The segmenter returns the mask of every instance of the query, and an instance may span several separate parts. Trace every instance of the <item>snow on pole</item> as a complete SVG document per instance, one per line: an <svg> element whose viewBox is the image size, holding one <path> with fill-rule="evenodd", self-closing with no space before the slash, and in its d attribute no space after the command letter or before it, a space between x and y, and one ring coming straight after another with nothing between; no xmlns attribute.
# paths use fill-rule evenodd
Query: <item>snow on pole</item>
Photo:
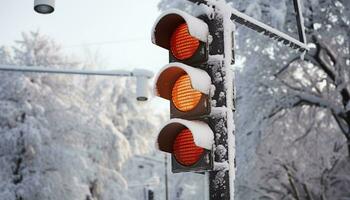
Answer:
<svg viewBox="0 0 350 200"><path fill-rule="evenodd" d="M66 69L61 69L63 68L57 69L48 67L36 66L22 66L4 65L0 65L0 70L5 71L21 72L38 73L47 73L62 74L66 74L87 75L92 75L113 76L143 76L149 79L153 77L153 73L147 70L135 70L132 72L124 70L89 70L71 69L67 67Z"/></svg>
<svg viewBox="0 0 350 200"><path fill-rule="evenodd" d="M281 42L285 45L290 47L294 49L298 49L302 52L310 50L309 49L309 48L306 44L306 40L304 36L300 38L304 38L304 42L303 40L299 41L296 39L282 32L255 19L227 5L227 7L231 8L231 17L230 17L232 21L236 22L265 35L279 42ZM303 22L303 18L301 12L300 6L299 6L298 11L300 13L300 17L297 18L301 25L298 29L299 29L299 33L303 32L303 35L305 35L304 27ZM198 4L211 5L216 4L216 2L212 2L208 0L187 0L189 1ZM298 1L299 5L300 5L299 0Z"/></svg>
<svg viewBox="0 0 350 200"><path fill-rule="evenodd" d="M309 49L309 47L305 44L290 36L284 33L265 24L233 8L231 8L232 10L231 20L232 20L243 25L267 36L271 38L280 42L283 42L283 44L289 46L294 49L299 49L301 52L310 50Z"/></svg>
<svg viewBox="0 0 350 200"><path fill-rule="evenodd" d="M224 35L224 67L226 72L225 83L226 88L227 114L228 149L229 159L229 168L230 190L230 199L233 200L234 198L234 192L235 170L235 137L234 132L235 130L233 113L234 103L233 99L234 97L234 90L233 86L234 78L233 72L231 68L231 63L233 56L232 52L233 44L232 46L233 38L234 25L230 19L231 15L230 10L227 5L223 0L218 3L219 9L223 17Z"/></svg>

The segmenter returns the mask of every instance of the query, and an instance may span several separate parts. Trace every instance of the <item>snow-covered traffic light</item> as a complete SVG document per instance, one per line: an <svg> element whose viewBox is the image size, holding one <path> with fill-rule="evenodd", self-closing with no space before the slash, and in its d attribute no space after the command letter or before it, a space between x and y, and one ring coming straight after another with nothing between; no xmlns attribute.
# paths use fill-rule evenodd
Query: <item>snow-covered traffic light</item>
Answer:
<svg viewBox="0 0 350 200"><path fill-rule="evenodd" d="M207 61L208 57L208 38L209 32L207 24L203 21L186 13L176 9L172 9L168 11L163 13L157 20L153 28L152 37L152 42L157 45L166 49L169 50L169 61L172 62L176 62L176 61L192 65L196 64L200 64Z"/></svg>
<svg viewBox="0 0 350 200"><path fill-rule="evenodd" d="M173 118L164 125L161 129L157 138L157 145L158 149L164 152L171 153L172 157L172 170L174 173L181 172L187 172L211 170L213 165L212 152L214 141L214 136L212 131L208 124L202 121L198 120L186 120L178 118Z"/></svg>
<svg viewBox="0 0 350 200"><path fill-rule="evenodd" d="M234 100L233 76L231 67L233 51L233 31L234 27L228 15L230 10L225 10L225 6L220 5L217 7L209 5L208 10L197 18L179 10L173 9L164 13L157 19L152 31L152 42L157 45L169 51L169 63L160 70L156 76L154 86L155 95L170 101L170 119L160 130L156 141L158 149L171 154L172 172L199 172L208 171L209 177L209 187L211 199L219 200L229 200L233 189L234 167L234 122L233 118Z"/></svg>
<svg viewBox="0 0 350 200"><path fill-rule="evenodd" d="M157 143L158 149L164 152L171 153L172 157L172 170L174 173L181 172L199 172L213 169L213 157L214 133L207 123L207 118L210 114L211 110L210 97L212 85L211 79L207 72L200 67L208 61L208 44L209 32L208 25L200 19L178 10L169 10L161 15L157 20L153 29L152 40L153 43L168 50L170 63L162 68L155 79L154 91L156 95L170 101L170 119L161 129L157 138Z"/></svg>
<svg viewBox="0 0 350 200"><path fill-rule="evenodd" d="M184 63L175 62L169 64L162 68L158 74L155 79L155 84L154 88L156 96L161 97L170 101L170 112L171 118L195 119L199 117L204 117L210 114L211 109L210 104L209 97L211 86L211 79L209 75L203 70L183 64Z"/></svg>

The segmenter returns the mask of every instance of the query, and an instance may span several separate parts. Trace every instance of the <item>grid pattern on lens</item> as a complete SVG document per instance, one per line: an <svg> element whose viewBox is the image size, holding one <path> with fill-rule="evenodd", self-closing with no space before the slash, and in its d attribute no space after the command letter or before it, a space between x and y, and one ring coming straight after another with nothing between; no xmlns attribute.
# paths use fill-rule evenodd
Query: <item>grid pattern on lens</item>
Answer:
<svg viewBox="0 0 350 200"><path fill-rule="evenodd" d="M172 90L172 101L177 109L183 112L189 111L195 108L201 99L202 93L192 88L190 76L186 74L181 76L180 77L177 81L176 81Z"/></svg>
<svg viewBox="0 0 350 200"><path fill-rule="evenodd" d="M173 147L173 153L175 157L176 160L181 164L185 166L190 166L194 164L199 161L200 158L204 151L204 149L195 145L194 140L192 134L190 130L186 128L181 131L177 136L174 142Z"/></svg>
<svg viewBox="0 0 350 200"><path fill-rule="evenodd" d="M180 60L188 59L188 58L192 57L198 48L199 46L199 40L195 38L190 35L188 30L188 26L185 22L176 28L171 37L171 51L174 57Z"/></svg>

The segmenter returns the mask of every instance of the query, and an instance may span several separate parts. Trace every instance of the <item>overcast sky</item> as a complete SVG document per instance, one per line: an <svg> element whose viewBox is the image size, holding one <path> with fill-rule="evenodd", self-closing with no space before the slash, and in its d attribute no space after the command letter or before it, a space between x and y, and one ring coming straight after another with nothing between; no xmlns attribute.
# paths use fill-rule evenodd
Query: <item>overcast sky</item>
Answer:
<svg viewBox="0 0 350 200"><path fill-rule="evenodd" d="M11 45L13 41L20 38L22 31L39 30L43 33L50 36L63 46L63 50L69 53L80 55L88 48L93 52L98 51L106 63L105 68L124 69L141 68L145 68L156 71L167 63L167 52L151 44L150 34L153 23L160 13L157 8L158 0L56 0L56 9L54 13L50 15L41 15L34 12L33 7L34 0L0 0L0 45L4 44Z"/></svg>
<svg viewBox="0 0 350 200"><path fill-rule="evenodd" d="M37 30L51 37L62 45L64 51L70 55L81 56L86 55L87 48L92 52L97 52L102 57L105 64L100 68L107 69L120 69L131 70L135 68L145 68L151 70L155 73L168 62L168 55L166 51L156 46L151 43L151 31L153 24L160 13L157 7L159 0L56 0L56 9L54 13L49 15L41 15L34 12L33 8L34 0L0 0L0 45L12 45L13 41L21 38L21 32L26 31L33 31ZM151 104L164 108L168 108L168 102L159 98L152 98Z"/></svg>

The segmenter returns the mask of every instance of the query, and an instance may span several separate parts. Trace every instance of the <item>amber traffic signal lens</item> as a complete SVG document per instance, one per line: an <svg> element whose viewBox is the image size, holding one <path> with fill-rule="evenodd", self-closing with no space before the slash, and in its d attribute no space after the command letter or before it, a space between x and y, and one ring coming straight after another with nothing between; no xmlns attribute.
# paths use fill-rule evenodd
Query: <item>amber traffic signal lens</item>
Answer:
<svg viewBox="0 0 350 200"><path fill-rule="evenodd" d="M185 22L176 28L171 37L171 51L174 57L180 60L184 60L189 58L193 56L197 50L199 46L199 40L193 37L189 34L188 26Z"/></svg>
<svg viewBox="0 0 350 200"><path fill-rule="evenodd" d="M177 109L183 112L189 111L195 108L198 104L202 96L202 93L192 88L190 76L186 74L181 76L180 77L177 81L176 81L172 90L172 101Z"/></svg>
<svg viewBox="0 0 350 200"><path fill-rule="evenodd" d="M192 134L190 130L186 128L181 131L177 136L174 142L173 147L173 153L175 157L176 160L182 165L186 166L190 166L194 164L199 161L204 151L204 149L195 145L194 140Z"/></svg>

